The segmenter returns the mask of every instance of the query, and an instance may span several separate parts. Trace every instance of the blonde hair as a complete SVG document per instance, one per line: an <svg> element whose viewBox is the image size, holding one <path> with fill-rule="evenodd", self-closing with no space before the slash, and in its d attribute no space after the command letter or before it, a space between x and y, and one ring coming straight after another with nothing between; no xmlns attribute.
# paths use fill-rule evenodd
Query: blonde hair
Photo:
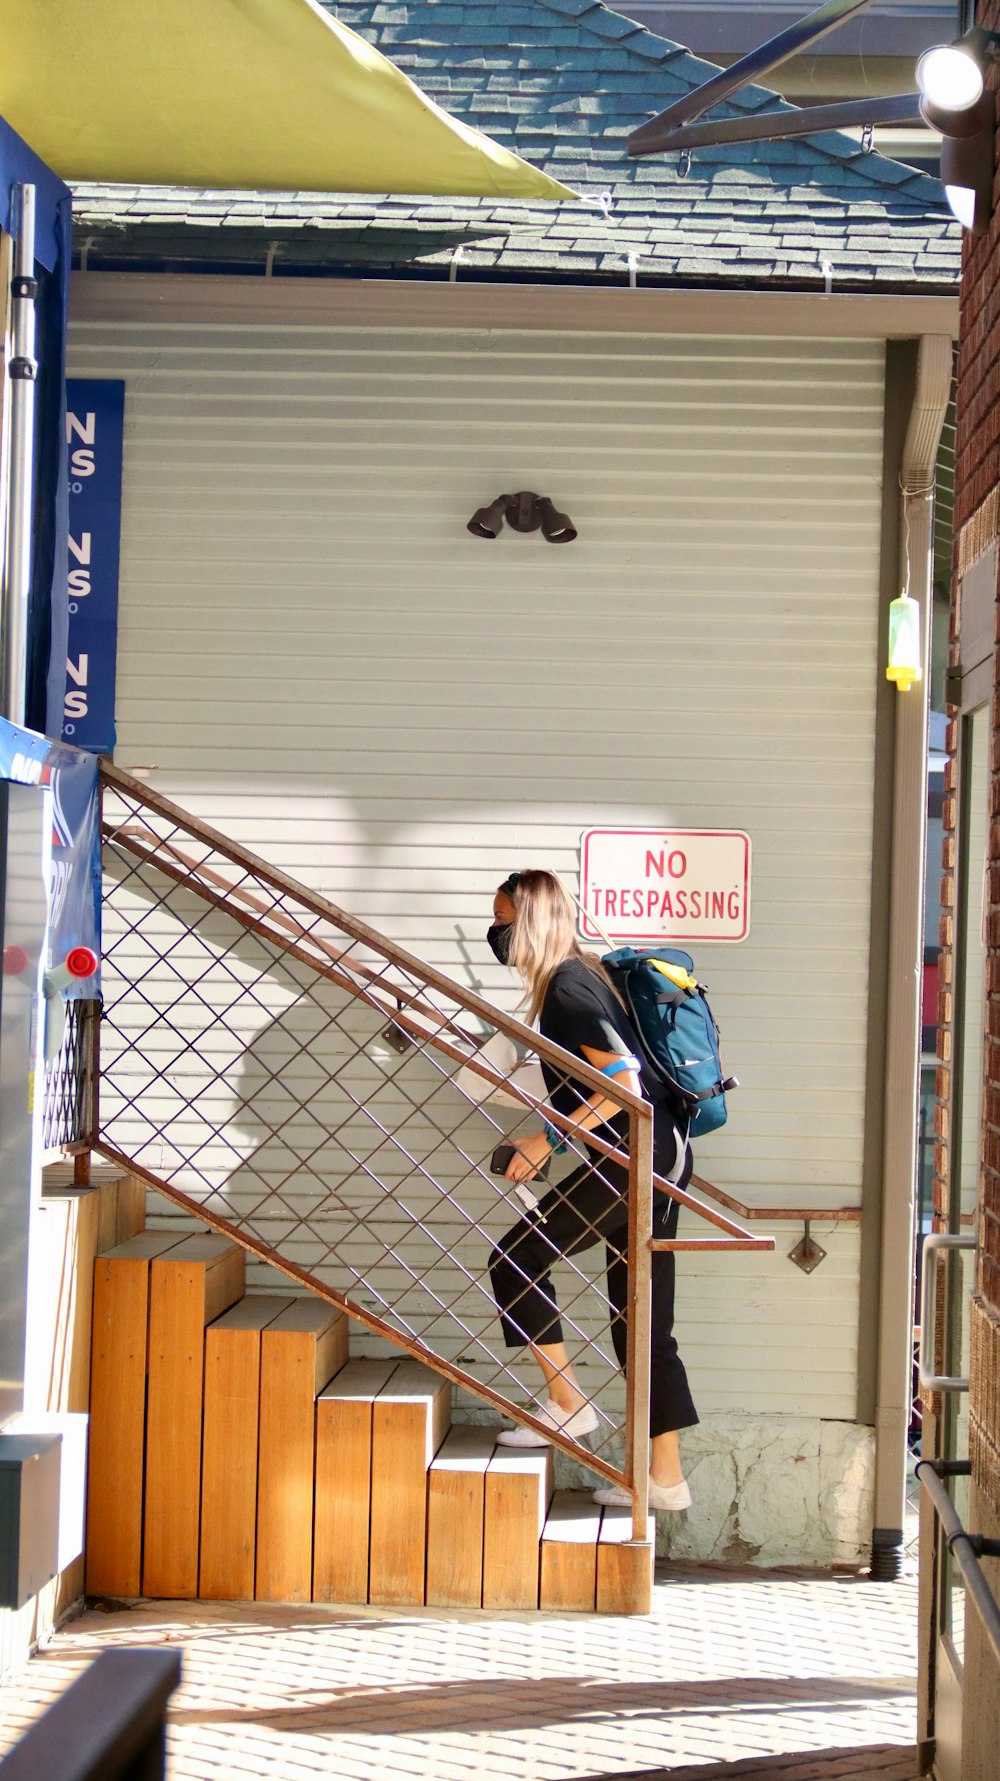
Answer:
<svg viewBox="0 0 1000 1781"><path fill-rule="evenodd" d="M596 955L583 951L577 940L574 902L556 873L543 869L530 869L520 872L510 896L517 912L511 934L509 960L526 986L526 1008L529 1022L537 1019L554 972L568 959L577 959L611 988L610 981Z"/></svg>

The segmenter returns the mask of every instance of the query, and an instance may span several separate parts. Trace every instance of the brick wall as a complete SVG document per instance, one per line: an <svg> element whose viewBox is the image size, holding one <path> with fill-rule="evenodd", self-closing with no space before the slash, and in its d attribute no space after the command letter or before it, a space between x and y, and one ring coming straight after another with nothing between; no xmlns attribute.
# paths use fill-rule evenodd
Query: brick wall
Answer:
<svg viewBox="0 0 1000 1781"><path fill-rule="evenodd" d="M961 616L960 579L1000 534L1000 175L994 185L997 211L988 234L980 239L965 236L958 369L955 512L955 569L951 621L951 665L958 665ZM977 1483L1000 1511L1000 697L993 695L986 986L985 1118L979 1267L972 1322L972 1373L970 1446ZM947 1226L949 1111L953 1047L952 1002L955 883L956 761L960 727L957 712L951 711L945 790L941 960L935 1210L940 1228ZM1000 0L986 0L977 8L977 23L1000 30Z"/></svg>

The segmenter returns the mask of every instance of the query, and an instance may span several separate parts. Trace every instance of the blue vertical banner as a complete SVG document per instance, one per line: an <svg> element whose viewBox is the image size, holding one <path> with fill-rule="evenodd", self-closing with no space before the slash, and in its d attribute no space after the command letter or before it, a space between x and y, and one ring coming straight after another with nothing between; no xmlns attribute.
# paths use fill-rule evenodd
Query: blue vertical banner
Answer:
<svg viewBox="0 0 1000 1781"><path fill-rule="evenodd" d="M111 754L115 743L115 702L125 382L119 380L67 380L66 426L69 518L68 545L68 638L62 740L97 754Z"/></svg>

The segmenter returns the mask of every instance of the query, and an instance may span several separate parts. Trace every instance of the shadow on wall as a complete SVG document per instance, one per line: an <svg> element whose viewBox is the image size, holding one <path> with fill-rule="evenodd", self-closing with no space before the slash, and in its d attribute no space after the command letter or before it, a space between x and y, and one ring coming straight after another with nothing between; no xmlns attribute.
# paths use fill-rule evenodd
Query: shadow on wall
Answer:
<svg viewBox="0 0 1000 1781"><path fill-rule="evenodd" d="M110 893L106 993L104 1128L110 1142L274 1252L497 1387L509 1378L486 1268L490 1248L521 1213L508 1183L488 1172L489 1156L505 1130L535 1116L473 1107L453 1083L460 1065L424 1044L399 1055L382 1035L386 1018L272 944L249 934L232 916L144 868ZM571 1342L606 1374L618 1368L606 1345L606 1305L590 1288L589 1262L567 1294Z"/></svg>

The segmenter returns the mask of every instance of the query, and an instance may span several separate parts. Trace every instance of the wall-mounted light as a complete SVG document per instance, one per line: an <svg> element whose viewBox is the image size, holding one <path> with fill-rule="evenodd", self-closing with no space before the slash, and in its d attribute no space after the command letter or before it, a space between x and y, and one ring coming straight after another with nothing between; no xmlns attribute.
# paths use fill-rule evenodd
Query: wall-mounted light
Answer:
<svg viewBox="0 0 1000 1781"><path fill-rule="evenodd" d="M952 44L933 46L922 53L916 62L915 75L920 92L929 104L947 111L962 111L973 107L984 92L984 73L987 66L996 60L1000 46L1000 34L976 26Z"/></svg>
<svg viewBox="0 0 1000 1781"><path fill-rule="evenodd" d="M478 510L469 522L467 529L476 536L494 540L499 534L505 521L515 531L527 533L540 529L547 542L564 544L577 538L577 531L568 515L557 510L550 499L528 491L518 493L500 495L489 505Z"/></svg>
<svg viewBox="0 0 1000 1781"><path fill-rule="evenodd" d="M953 44L934 46L923 53L916 63L916 78L921 93L920 110L925 121L942 134L940 175L950 209L965 230L980 236L987 231L993 212L993 184L996 128L995 97L985 86L984 72L1000 55L1000 34L976 26Z"/></svg>

